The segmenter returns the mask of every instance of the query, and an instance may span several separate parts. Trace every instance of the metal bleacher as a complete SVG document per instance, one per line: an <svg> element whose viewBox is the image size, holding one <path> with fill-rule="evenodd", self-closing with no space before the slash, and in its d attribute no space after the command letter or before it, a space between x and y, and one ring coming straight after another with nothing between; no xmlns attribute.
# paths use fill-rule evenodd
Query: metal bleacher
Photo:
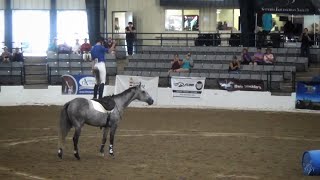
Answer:
<svg viewBox="0 0 320 180"><path fill-rule="evenodd" d="M49 84L61 84L61 76L66 74L73 75L92 75L92 62L87 62L82 59L82 55L74 54L64 54L48 53L47 56L48 76ZM110 54L105 54L106 64L107 76L115 76L117 73L117 67L116 58L115 56Z"/></svg>
<svg viewBox="0 0 320 180"><path fill-rule="evenodd" d="M0 85L22 85L24 80L24 66L23 62L11 62L9 63L0 63Z"/></svg>
<svg viewBox="0 0 320 180"><path fill-rule="evenodd" d="M159 85L164 87L169 86L171 76L198 77L206 77L206 88L217 88L217 79L222 78L249 79L250 80L263 80L268 88L279 89L282 82L291 82L294 80L296 71L306 71L308 67L308 59L304 57L297 57L300 52L300 49L276 48L272 49L276 61L274 65L242 65L239 74L233 74L228 72L229 64L235 54L240 59L240 55L243 47L163 47L145 46L140 54L135 54L129 58L129 62L125 68L123 74L128 75L159 76L160 80ZM194 65L189 73L168 73L174 53L178 53L181 59L186 53L191 52ZM256 50L256 48L249 48L249 53L253 54Z"/></svg>

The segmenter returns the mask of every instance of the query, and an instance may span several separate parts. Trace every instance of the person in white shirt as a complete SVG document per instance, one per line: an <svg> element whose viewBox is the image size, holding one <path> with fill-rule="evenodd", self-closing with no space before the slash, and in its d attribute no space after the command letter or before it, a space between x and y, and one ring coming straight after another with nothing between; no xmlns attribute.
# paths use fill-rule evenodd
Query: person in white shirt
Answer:
<svg viewBox="0 0 320 180"><path fill-rule="evenodd" d="M76 43L75 44L72 48L72 52L75 54L80 54L80 48L81 46L79 42L79 39L76 39Z"/></svg>

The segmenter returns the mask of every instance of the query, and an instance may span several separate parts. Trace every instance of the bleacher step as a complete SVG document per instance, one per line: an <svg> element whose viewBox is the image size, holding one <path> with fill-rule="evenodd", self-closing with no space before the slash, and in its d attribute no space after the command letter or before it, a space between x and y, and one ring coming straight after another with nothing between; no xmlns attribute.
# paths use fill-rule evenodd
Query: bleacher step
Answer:
<svg viewBox="0 0 320 180"><path fill-rule="evenodd" d="M292 93L290 92L271 92L271 95L274 96L291 96Z"/></svg>
<svg viewBox="0 0 320 180"><path fill-rule="evenodd" d="M30 85L26 84L25 86L24 84L24 89L48 89L48 85L46 84L34 84Z"/></svg>

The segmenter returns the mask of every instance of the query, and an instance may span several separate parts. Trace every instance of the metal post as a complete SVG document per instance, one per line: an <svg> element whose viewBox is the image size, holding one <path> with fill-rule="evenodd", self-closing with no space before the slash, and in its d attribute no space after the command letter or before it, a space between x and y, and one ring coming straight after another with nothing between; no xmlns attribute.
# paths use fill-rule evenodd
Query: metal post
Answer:
<svg viewBox="0 0 320 180"><path fill-rule="evenodd" d="M256 35L257 31L257 26L258 28L257 23L257 19L258 21L257 17L258 19L257 14L256 12L255 17L255 30L256 28L255 37L255 47L257 47L257 37Z"/></svg>

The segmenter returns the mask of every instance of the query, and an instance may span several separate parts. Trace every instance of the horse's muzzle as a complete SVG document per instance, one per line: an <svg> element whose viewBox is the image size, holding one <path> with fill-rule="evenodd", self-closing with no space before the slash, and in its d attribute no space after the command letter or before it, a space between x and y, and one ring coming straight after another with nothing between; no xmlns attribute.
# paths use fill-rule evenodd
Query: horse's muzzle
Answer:
<svg viewBox="0 0 320 180"><path fill-rule="evenodd" d="M147 101L148 105L152 105L154 102L155 101L151 98L150 97Z"/></svg>

